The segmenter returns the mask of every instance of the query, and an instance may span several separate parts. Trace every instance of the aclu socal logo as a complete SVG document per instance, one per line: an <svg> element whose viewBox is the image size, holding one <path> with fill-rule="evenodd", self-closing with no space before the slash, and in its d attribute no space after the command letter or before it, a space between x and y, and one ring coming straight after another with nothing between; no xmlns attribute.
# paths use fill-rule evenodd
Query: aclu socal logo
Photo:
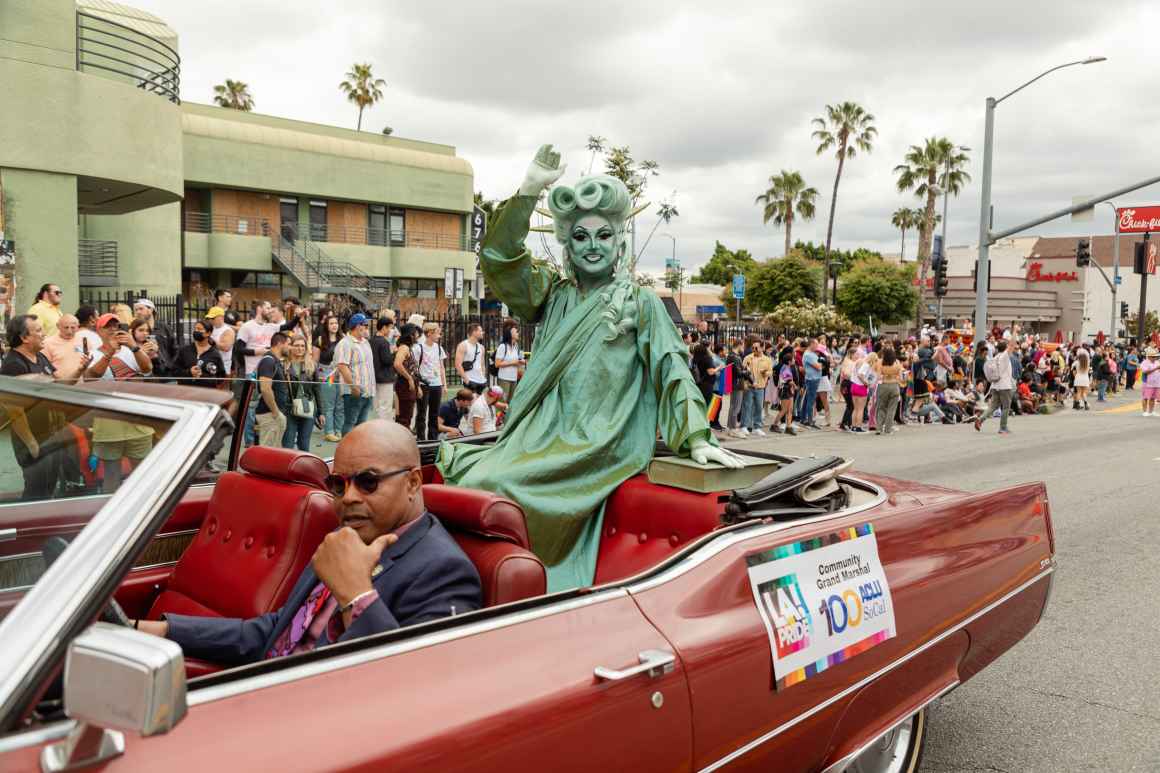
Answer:
<svg viewBox="0 0 1160 773"><path fill-rule="evenodd" d="M774 629L774 638L778 659L782 659L793 653L807 648L810 644L812 632L812 618L797 581L797 574L790 574L759 584L758 591Z"/></svg>

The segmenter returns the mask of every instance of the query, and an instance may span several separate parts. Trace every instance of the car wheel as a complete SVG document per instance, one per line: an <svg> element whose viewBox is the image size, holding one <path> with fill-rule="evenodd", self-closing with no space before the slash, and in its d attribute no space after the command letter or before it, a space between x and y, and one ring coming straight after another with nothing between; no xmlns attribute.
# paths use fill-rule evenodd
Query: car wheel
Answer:
<svg viewBox="0 0 1160 773"><path fill-rule="evenodd" d="M844 770L848 773L914 773L919 769L925 740L926 711L922 709L866 747Z"/></svg>

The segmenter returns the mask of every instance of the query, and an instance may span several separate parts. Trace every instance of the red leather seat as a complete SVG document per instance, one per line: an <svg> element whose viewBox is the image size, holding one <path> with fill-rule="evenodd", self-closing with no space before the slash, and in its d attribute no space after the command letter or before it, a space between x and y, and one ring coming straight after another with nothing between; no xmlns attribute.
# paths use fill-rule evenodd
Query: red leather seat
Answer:
<svg viewBox="0 0 1160 773"><path fill-rule="evenodd" d="M484 606L493 606L546 594L546 571L540 559L531 552L524 513L515 503L489 492L435 484L423 485L423 495L426 508L437 517L476 566L481 577Z"/></svg>
<svg viewBox="0 0 1160 773"><path fill-rule="evenodd" d="M284 604L292 588L325 535L338 526L332 496L324 490L324 479L329 471L322 459L302 451L255 446L245 451L240 460L241 472L225 472L217 481L202 526L168 578L167 587L155 601L147 617L156 620L164 613L248 618L276 610Z"/></svg>
<svg viewBox="0 0 1160 773"><path fill-rule="evenodd" d="M649 482L646 475L640 474L622 483L607 500L602 533L595 572L594 584L601 584L626 578L656 565L690 541L710 532L720 523L727 497L717 493L703 494Z"/></svg>

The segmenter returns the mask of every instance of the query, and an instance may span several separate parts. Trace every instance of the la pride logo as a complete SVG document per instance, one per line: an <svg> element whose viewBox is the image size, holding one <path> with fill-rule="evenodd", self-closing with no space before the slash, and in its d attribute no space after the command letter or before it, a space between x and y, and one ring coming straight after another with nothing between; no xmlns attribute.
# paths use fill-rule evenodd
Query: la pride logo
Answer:
<svg viewBox="0 0 1160 773"><path fill-rule="evenodd" d="M759 585L758 590L774 629L774 639L777 651L777 657L780 659L809 646L812 632L812 619L796 578L796 574L789 574Z"/></svg>

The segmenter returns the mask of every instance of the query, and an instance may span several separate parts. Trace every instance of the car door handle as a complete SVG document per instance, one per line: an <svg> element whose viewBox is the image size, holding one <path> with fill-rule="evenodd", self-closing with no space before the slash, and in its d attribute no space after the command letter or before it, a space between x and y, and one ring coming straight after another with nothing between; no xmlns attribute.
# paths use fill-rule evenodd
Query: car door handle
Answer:
<svg viewBox="0 0 1160 773"><path fill-rule="evenodd" d="M676 658L674 654L666 651L649 649L638 653L640 664L621 670L599 666L594 669L594 675L599 680L618 681L630 678L637 675L646 673L651 677L656 677L674 670Z"/></svg>

